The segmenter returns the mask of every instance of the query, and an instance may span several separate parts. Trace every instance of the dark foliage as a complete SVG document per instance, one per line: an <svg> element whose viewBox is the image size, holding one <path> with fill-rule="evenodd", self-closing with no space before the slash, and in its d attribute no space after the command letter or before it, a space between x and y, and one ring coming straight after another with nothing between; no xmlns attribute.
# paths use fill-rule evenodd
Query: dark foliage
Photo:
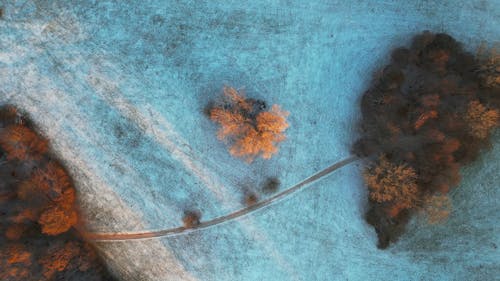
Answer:
<svg viewBox="0 0 500 281"><path fill-rule="evenodd" d="M265 193L274 193L278 190L281 183L279 179L275 177L269 177L265 182L262 188L262 191Z"/></svg>
<svg viewBox="0 0 500 281"><path fill-rule="evenodd" d="M59 162L47 152L47 142L36 133L29 121L22 117L13 106L5 106L0 109L0 166L0 249L0 280L96 280L114 280L106 270L92 246L83 240L75 229L78 221L78 216L75 198L75 190L68 174Z"/></svg>
<svg viewBox="0 0 500 281"><path fill-rule="evenodd" d="M379 247L385 248L402 234L410 216L417 210L425 209L425 202L433 202L432 196L445 194L460 182L459 168L475 159L482 148L488 146L488 139L499 120L500 90L497 83L500 73L495 71L499 69L498 60L481 58L464 51L459 43L447 34L436 34L425 32L414 37L410 48L398 48L393 51L391 62L375 78L369 90L364 93L361 100L362 119L361 123L362 137L353 145L353 152L359 156L367 158L368 166L365 171L365 179L370 192L369 201L370 206L366 218L367 222L374 226L379 238Z"/></svg>

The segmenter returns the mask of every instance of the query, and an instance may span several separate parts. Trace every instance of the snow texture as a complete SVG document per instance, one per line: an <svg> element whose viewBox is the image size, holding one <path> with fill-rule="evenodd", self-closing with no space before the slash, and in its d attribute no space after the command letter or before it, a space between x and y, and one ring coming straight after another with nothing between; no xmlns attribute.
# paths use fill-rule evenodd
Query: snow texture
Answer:
<svg viewBox="0 0 500 281"><path fill-rule="evenodd" d="M359 117L358 99L370 81L371 74L386 63L391 49L408 43L412 36L424 30L447 32L474 52L482 42L491 47L500 37L500 0L444 1L417 0L413 1L314 0L308 1L152 1L34 1L0 1L3 14L0 23L0 102L14 104L26 111L49 139L53 148L75 178L86 216L93 230L108 232L128 232L179 227L184 209L202 210L204 221L242 208L243 189L259 187L270 175L278 177L285 188L348 156L351 143L357 138L356 123ZM143 241L102 242L98 246L112 271L124 280L494 280L500 276L499 193L500 148L497 133L492 149L481 156L477 163L463 170L463 181L452 195L454 210L448 222L438 226L428 226L415 220L402 240L384 252L376 248L376 234L363 220L366 195L360 179L359 164L351 164L280 202L238 220L186 235ZM248 96L265 99L270 104L279 104L290 113L290 127L278 155L269 161L258 160L250 165L229 155L224 144L215 139L216 127L202 114L206 103L220 95L223 85L244 89Z"/></svg>

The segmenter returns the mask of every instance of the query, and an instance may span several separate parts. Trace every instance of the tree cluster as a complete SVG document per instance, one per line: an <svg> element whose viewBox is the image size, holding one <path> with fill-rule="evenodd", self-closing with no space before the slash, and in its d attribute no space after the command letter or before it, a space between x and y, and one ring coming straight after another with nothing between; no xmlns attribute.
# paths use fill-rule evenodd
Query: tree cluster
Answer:
<svg viewBox="0 0 500 281"><path fill-rule="evenodd" d="M397 48L392 53L391 62L375 76L371 86L363 95L361 101L361 138L355 143L353 150L358 156L365 157L368 164L363 175L368 188L370 208L367 213L367 221L375 227L379 237L379 246L385 248L402 234L410 216L417 211L426 211L431 223L442 221L450 213L451 203L446 194L460 182L460 167L474 160L482 148L487 147L493 131L499 124L500 96L500 86L497 82L500 76L500 60L473 55L463 50L462 46L449 35L425 32L416 36L409 48Z"/></svg>
<svg viewBox="0 0 500 281"><path fill-rule="evenodd" d="M74 228L78 222L78 215L74 188L71 179L65 169L48 151L48 141L35 131L30 121L25 118L12 106L0 107L0 234L0 280L113 280L102 264L92 247L82 239Z"/></svg>

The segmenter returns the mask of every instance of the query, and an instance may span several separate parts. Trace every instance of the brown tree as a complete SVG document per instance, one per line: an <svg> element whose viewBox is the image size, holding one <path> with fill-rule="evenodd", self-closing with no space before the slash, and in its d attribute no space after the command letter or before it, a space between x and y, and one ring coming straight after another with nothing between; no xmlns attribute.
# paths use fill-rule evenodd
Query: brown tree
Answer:
<svg viewBox="0 0 500 281"><path fill-rule="evenodd" d="M226 110L222 108L213 108L210 114L210 118L215 122L219 123L221 126L217 134L218 139L222 140L226 138L230 138L233 137L238 138L246 134L252 127L249 119L245 118L243 115L238 112L234 112Z"/></svg>
<svg viewBox="0 0 500 281"><path fill-rule="evenodd" d="M489 109L480 103L480 102L476 100L469 103L467 112L465 118L466 121L469 126L470 132L474 137L481 139L485 139L493 128L498 126L499 114L498 110L494 109Z"/></svg>
<svg viewBox="0 0 500 281"><path fill-rule="evenodd" d="M38 221L42 228L42 233L49 235L57 235L65 232L69 230L72 226L76 225L78 220L78 216L75 210L71 209L65 209L60 206L56 205L52 205L42 212Z"/></svg>
<svg viewBox="0 0 500 281"><path fill-rule="evenodd" d="M199 211L185 211L184 213L183 222L185 227L187 228L191 228L196 226L200 224L201 214Z"/></svg>
<svg viewBox="0 0 500 281"><path fill-rule="evenodd" d="M66 198L62 195L68 190L73 189L70 181L69 177L64 169L60 165L53 161L49 161L43 168L39 168L35 170L30 180L30 181L37 189L41 191L53 201L62 201L63 199L67 199L71 200L70 204L73 204L74 200L74 196L70 196Z"/></svg>
<svg viewBox="0 0 500 281"><path fill-rule="evenodd" d="M7 152L7 159L12 160L12 159L23 160L34 160L39 159L41 155L47 151L48 147L47 141L27 127L20 125L10 125L0 131L0 147Z"/></svg>
<svg viewBox="0 0 500 281"><path fill-rule="evenodd" d="M391 203L393 205L398 205L400 209L410 208L414 207L417 200L418 187L416 182L417 176L414 169L405 164L401 164L397 165L389 161L385 156L381 156L376 164L366 169L364 173L364 179L369 189L369 196L371 200L382 203L383 202Z"/></svg>
<svg viewBox="0 0 500 281"><path fill-rule="evenodd" d="M45 280L50 280L54 275L57 272L65 270L68 265L72 259L79 255L80 249L76 242L67 242L64 246L56 247L49 249L46 255L41 258L39 262L43 267L43 276L47 279Z"/></svg>
<svg viewBox="0 0 500 281"><path fill-rule="evenodd" d="M482 80L483 85L490 88L500 88L500 55L497 51L499 50L494 48L489 51L484 50L482 53L478 54L480 58L479 63L480 66L478 70L479 76Z"/></svg>
<svg viewBox="0 0 500 281"><path fill-rule="evenodd" d="M425 197L422 204L422 211L425 216L428 223L433 224L441 223L447 220L452 208L452 203L448 196L440 194L436 194L434 195L430 195Z"/></svg>
<svg viewBox="0 0 500 281"><path fill-rule="evenodd" d="M286 120L288 112L284 111L277 105L273 105L270 111L262 111L258 106L258 101L247 99L233 88L225 87L224 90L225 104L219 107L215 107L210 110L210 119L221 126L217 134L218 138L230 142L231 146L229 150L232 155L245 158L248 162L252 162L255 157L260 156L265 159L271 158L279 149L275 145L285 139L284 132L289 126Z"/></svg>
<svg viewBox="0 0 500 281"><path fill-rule="evenodd" d="M7 246L0 249L0 280L26 280L29 276L29 272L28 268L32 263L32 257L31 253L27 251L23 245L15 243L17 244L11 244Z"/></svg>

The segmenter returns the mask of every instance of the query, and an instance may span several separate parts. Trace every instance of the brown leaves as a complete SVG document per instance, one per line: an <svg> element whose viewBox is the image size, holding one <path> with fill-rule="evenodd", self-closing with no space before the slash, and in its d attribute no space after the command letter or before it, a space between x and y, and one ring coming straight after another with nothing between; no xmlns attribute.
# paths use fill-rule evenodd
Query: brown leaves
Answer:
<svg viewBox="0 0 500 281"><path fill-rule="evenodd" d="M277 105L273 105L270 111L261 111L255 108L258 106L255 100L247 99L233 88L225 87L224 92L226 99L226 105L219 107L215 107L210 110L210 119L221 126L217 134L219 139L231 142L231 146L229 150L232 155L245 158L248 162L252 162L255 157L260 156L265 159L271 158L278 150L276 144L282 141L286 138L284 132L289 126L286 120L288 112L284 111Z"/></svg>
<svg viewBox="0 0 500 281"><path fill-rule="evenodd" d="M31 264L31 254L28 252L24 250L22 246L18 246L20 247L11 247L10 250L10 255L7 261L11 264L20 263L27 265Z"/></svg>
<svg viewBox="0 0 500 281"><path fill-rule="evenodd" d="M43 276L47 279L51 279L56 272L65 270L68 265L73 258L77 256L80 250L78 244L74 242L67 242L63 247L59 247L48 250L50 251L38 262L43 266Z"/></svg>
<svg viewBox="0 0 500 281"><path fill-rule="evenodd" d="M30 280L47 281L62 278L63 274L57 275L61 271L67 271L73 277L79 275L78 271L94 270L91 276L95 276L96 280L114 280L104 270L97 257L93 248L80 241L74 232L67 231L78 222L77 209L75 203L75 191L68 173L53 157L47 153L47 141L30 128L24 126L25 122L13 106L0 107L0 153L7 156L7 162L0 166L0 173L5 181L0 192L0 210L4 219L0 220L0 241L5 243L0 244L0 280Z"/></svg>
<svg viewBox="0 0 500 281"><path fill-rule="evenodd" d="M430 108L434 108L438 106L440 103L440 99L439 95L433 94L431 95L425 95L421 98L421 102L423 106Z"/></svg>
<svg viewBox="0 0 500 281"><path fill-rule="evenodd" d="M66 232L78 222L78 216L75 207L75 191L71 184L70 178L62 167L54 161L50 161L44 167L35 169L30 179L21 183L18 189L18 197L23 200L28 201L37 200L42 201L44 205L38 207L37 211L42 212L37 221L42 227L42 233L49 235L55 235ZM33 216L35 206L24 211Z"/></svg>
<svg viewBox="0 0 500 281"><path fill-rule="evenodd" d="M461 44L447 34L424 32L414 38L409 48L398 48L393 53L392 60L364 94L361 100L362 124L362 136L353 147L354 152L359 156L371 158L375 155L386 155L365 171L364 176L369 191L370 205L367 221L376 228L379 239L379 245L385 247L399 236L417 207L429 209L430 222L439 222L449 211L445 207L450 206L449 199L445 195L460 182L460 168L477 158L482 149L489 146L488 138L495 127L499 126L500 104L500 56L494 53L484 57L474 56L462 48ZM391 102L386 102L385 96L392 96ZM432 197L442 193L441 197Z"/></svg>
<svg viewBox="0 0 500 281"><path fill-rule="evenodd" d="M58 272L80 270L78 271L99 270L95 267L97 260L97 256L94 250L89 244L75 241L66 241L67 238L42 244L47 244L46 248L41 250L32 246L28 249L23 244L17 243L13 243L4 247L0 248L0 280L36 280L40 281L49 280L54 280ZM115 280L110 278L94 279L97 280Z"/></svg>
<svg viewBox="0 0 500 281"><path fill-rule="evenodd" d="M61 201L64 199L63 194L65 192L69 189L72 189L69 177L64 169L58 164L50 160L44 168L40 168L35 170L30 180L30 181L37 189L41 191L53 201ZM72 200L71 205L75 199L70 197L66 199Z"/></svg>
<svg viewBox="0 0 500 281"><path fill-rule="evenodd" d="M4 248L0 249L0 280L26 280L29 274L27 267L28 268L32 264L31 257L32 259L31 253L27 251L23 245L15 243L9 245Z"/></svg>
<svg viewBox="0 0 500 281"><path fill-rule="evenodd" d="M386 157L382 156L375 165L365 170L364 175L365 182L369 189L369 195L371 200L382 203L383 202L398 204L402 209L414 207L417 197L418 189L416 181L417 177L416 173L414 169L404 164L397 165L390 162Z"/></svg>
<svg viewBox="0 0 500 281"><path fill-rule="evenodd" d="M434 110L430 110L432 111L428 111L420 115L416 122L415 123L414 127L418 130L421 127L426 123L428 119L434 119L438 117L438 112Z"/></svg>
<svg viewBox="0 0 500 281"><path fill-rule="evenodd" d="M51 235L55 235L68 231L77 221L77 215L74 204L75 200L75 192L68 175L61 165L54 161L47 161L42 159L42 155L46 153L48 148L47 141L36 134L33 130L20 124L12 124L0 130L0 146L7 154L7 160L35 161L35 168L29 179L21 182L17 187L17 198L24 201L26 206L13 220L17 223L10 226L7 231L6 234L9 239L18 239L22 234L23 229L19 223L26 221L37 221L41 224L43 233ZM8 107L1 112L12 120L13 116L17 116L17 110ZM38 218L38 215L41 211L42 213Z"/></svg>
<svg viewBox="0 0 500 281"><path fill-rule="evenodd" d="M188 228L194 227L200 224L201 214L200 212L196 211L185 211L183 219L182 218L185 227Z"/></svg>
<svg viewBox="0 0 500 281"><path fill-rule="evenodd" d="M235 137L243 135L252 127L250 121L246 118L240 114L236 112L232 112L225 110L221 108L214 108L210 113L210 117L212 121L221 124L221 128L219 130L217 134L218 139L222 140L228 137Z"/></svg>
<svg viewBox="0 0 500 281"><path fill-rule="evenodd" d="M458 150L459 149L461 145L458 139L454 138L450 138L450 139L445 140L442 146L442 152L446 154L451 154Z"/></svg>
<svg viewBox="0 0 500 281"><path fill-rule="evenodd" d="M469 103L468 108L465 119L469 126L470 132L474 137L481 139L485 139L493 128L498 126L499 114L498 110L493 109L489 109L476 100Z"/></svg>
<svg viewBox="0 0 500 281"><path fill-rule="evenodd" d="M7 152L7 159L11 160L15 159L23 161L30 160L37 160L47 151L48 147L47 141L39 136L29 128L21 125L10 125L0 131L0 147Z"/></svg>
<svg viewBox="0 0 500 281"><path fill-rule="evenodd" d="M78 217L76 211L72 209L66 209L60 206L56 205L52 205L43 211L38 221L42 228L42 233L49 235L57 235L65 232L69 230L73 226L77 223Z"/></svg>
<svg viewBox="0 0 500 281"><path fill-rule="evenodd" d="M499 49L492 49L491 51L487 51L483 50L482 54L479 54L480 58L479 62L480 66L478 70L479 76L482 80L483 85L489 88L500 88L500 55L497 51Z"/></svg>
<svg viewBox="0 0 500 281"><path fill-rule="evenodd" d="M428 196L424 199L423 205L423 209L422 210L429 224L434 224L441 223L447 220L452 208L452 203L448 196L440 194Z"/></svg>
<svg viewBox="0 0 500 281"><path fill-rule="evenodd" d="M256 119L257 123L257 129L262 132L271 132L278 135L285 131L289 126L285 118L290 114L287 112L282 110L279 105L273 105L270 112L262 112L258 114Z"/></svg>

